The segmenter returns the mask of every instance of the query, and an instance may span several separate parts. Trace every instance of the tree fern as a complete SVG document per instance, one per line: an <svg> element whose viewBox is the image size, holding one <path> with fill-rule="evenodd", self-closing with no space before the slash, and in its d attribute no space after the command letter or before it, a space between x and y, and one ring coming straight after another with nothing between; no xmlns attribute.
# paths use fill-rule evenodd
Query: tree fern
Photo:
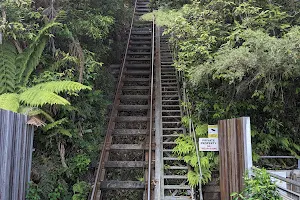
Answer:
<svg viewBox="0 0 300 200"><path fill-rule="evenodd" d="M34 39L33 43L22 53L17 57L18 73L17 80L19 85L21 86L25 86L28 82L29 77L38 64L39 64L40 58L46 45L48 38L47 34L49 30L50 29L54 27L58 26L61 24L54 22L47 24L44 28L40 30L38 34Z"/></svg>
<svg viewBox="0 0 300 200"><path fill-rule="evenodd" d="M48 82L39 84L33 87L26 90L22 93L20 95L20 101L24 104L29 106L38 107L48 104L53 105L57 104L60 105L68 105L70 104L67 100L62 97L58 95L58 93L63 92L77 92L84 89L91 89L90 87L82 85L82 84L76 82L68 81L51 81L53 82Z"/></svg>
<svg viewBox="0 0 300 200"><path fill-rule="evenodd" d="M20 56L18 56L17 63L20 64L18 67L20 70L20 72L18 76L19 86L24 87L28 82L28 80L31 74L35 69L39 63L40 62L40 58L46 45L48 39L47 37L43 37L39 43L35 45L33 45L27 49L26 49L24 53L20 54Z"/></svg>
<svg viewBox="0 0 300 200"><path fill-rule="evenodd" d="M91 88L80 83L71 81L52 81L50 82L42 83L37 85L33 87L33 89L42 90L49 91L47 92L52 92L57 94L61 92L67 92L65 91L72 92L77 92L81 90L86 89L91 90Z"/></svg>
<svg viewBox="0 0 300 200"><path fill-rule="evenodd" d="M0 72L1 70L0 77L0 94L6 93L10 93L14 92L15 88L15 76L16 70L15 61L17 53L15 47L10 43L6 42L6 43L0 45L0 58L1 56L0 65Z"/></svg>
<svg viewBox="0 0 300 200"><path fill-rule="evenodd" d="M14 93L7 93L0 95L0 109L2 109L9 110L14 112L18 112L19 106L20 106L19 101L19 95Z"/></svg>
<svg viewBox="0 0 300 200"><path fill-rule="evenodd" d="M59 23L52 22L52 23L47 24L44 28L40 30L38 35L34 39L32 44L21 53L17 54L16 48L12 44L8 42L4 42L4 43L0 45L0 58L1 56L0 65L0 72L1 70L0 79L0 94L7 93L11 93L16 92L16 89L20 87L25 87L31 74L34 70L38 64L41 56L46 45L48 38L47 33L50 29L59 25Z"/></svg>
<svg viewBox="0 0 300 200"><path fill-rule="evenodd" d="M24 92L20 94L20 99L21 103L29 106L38 107L48 104L53 105L57 104L58 105L67 105L71 104L64 98L52 92L47 91L34 88L29 88Z"/></svg>

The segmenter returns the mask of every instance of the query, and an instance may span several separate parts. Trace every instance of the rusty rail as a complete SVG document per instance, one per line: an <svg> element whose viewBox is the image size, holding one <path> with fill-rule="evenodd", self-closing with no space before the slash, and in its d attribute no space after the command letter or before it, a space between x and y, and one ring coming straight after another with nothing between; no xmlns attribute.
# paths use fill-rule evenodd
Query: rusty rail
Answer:
<svg viewBox="0 0 300 200"><path fill-rule="evenodd" d="M153 14L152 27L152 51L151 70L151 82L150 87L151 85L150 106L150 119L149 138L149 154L148 165L148 169L147 192L147 196L148 200L151 200L151 180L152 172L151 174L152 164L152 143L153 125L153 103L154 85L154 69L155 51L155 21L154 16Z"/></svg>
<svg viewBox="0 0 300 200"><path fill-rule="evenodd" d="M120 90L122 83L125 66L127 56L130 40L130 39L132 32L133 25L135 14L136 9L137 5L137 0L135 0L134 9L131 22L130 30L127 41L126 49L120 73L114 101L107 130L105 139L104 143L104 147L103 149L110 143L110 139L112 131L112 127L113 127L116 110L116 105L118 104L118 100L120 95L121 89ZM92 192L91 198L89 199L94 200L96 197L97 191L99 186L97 184L99 180L100 172L102 170L104 163L104 158L105 150L101 151L100 161L98 167L95 180L94 182L94 186Z"/></svg>

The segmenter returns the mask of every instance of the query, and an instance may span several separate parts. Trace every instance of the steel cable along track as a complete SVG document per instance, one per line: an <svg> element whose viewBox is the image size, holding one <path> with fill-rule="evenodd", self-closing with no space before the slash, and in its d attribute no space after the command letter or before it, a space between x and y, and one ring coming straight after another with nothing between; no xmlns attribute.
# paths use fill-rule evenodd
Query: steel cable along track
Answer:
<svg viewBox="0 0 300 200"><path fill-rule="evenodd" d="M159 197L156 196L156 199L169 200L192 200L192 189L188 184L187 177L188 167L186 163L173 155L172 150L176 146L175 140L181 133L185 133L185 129L181 123L182 112L180 104L181 103L180 94L180 88L176 70L173 66L173 61L171 52L169 48L167 36L162 36L163 29L159 30L158 27L156 32L157 40L157 47L159 44L158 53L158 66L157 73L161 75L156 77L160 80L159 93L160 98L161 106L157 109L161 109L160 121L161 121L160 131L156 131L156 137L160 143L160 145L156 145L160 153L156 153L156 162L160 160L160 166L156 165L156 168L160 167L161 171L156 171L156 178L160 177L160 191L155 190Z"/></svg>
<svg viewBox="0 0 300 200"><path fill-rule="evenodd" d="M152 193L151 184L152 164L151 160L152 150L150 144L152 135L153 71L154 26L152 22L146 22L138 20L140 16L150 11L148 7L149 0L137 0L135 3L135 8L131 26L124 60L119 77L119 80L107 132L101 155L91 199L92 200L139 200L146 199L150 200ZM150 171L147 170L150 165Z"/></svg>

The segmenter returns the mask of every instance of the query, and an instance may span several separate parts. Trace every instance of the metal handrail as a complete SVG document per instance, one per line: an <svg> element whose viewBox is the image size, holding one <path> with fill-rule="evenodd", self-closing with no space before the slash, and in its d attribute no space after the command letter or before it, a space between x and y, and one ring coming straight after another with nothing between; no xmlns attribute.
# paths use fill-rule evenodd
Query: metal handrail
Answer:
<svg viewBox="0 0 300 200"><path fill-rule="evenodd" d="M119 76L118 84L117 86L116 93L112 109L110 116L110 118L106 135L103 148L102 149L99 163L97 171L96 176L94 183L94 186L92 191L91 200L94 200L98 189L98 184L100 172L102 168L105 150L105 146L110 142L108 140L111 135L111 128L114 122L114 117L113 117L116 111L116 105L118 101L118 97L121 90L120 90L122 83L123 76L126 62L129 45L132 32L133 25L136 9L137 4L137 0L135 0L134 9L132 16L130 31L128 37L126 49L125 54L123 61L121 70Z"/></svg>
<svg viewBox="0 0 300 200"><path fill-rule="evenodd" d="M259 156L259 159L297 159L298 169L300 169L300 159L299 159L295 156Z"/></svg>
<svg viewBox="0 0 300 200"><path fill-rule="evenodd" d="M152 152L152 145L153 119L153 105L154 81L154 67L155 49L155 19L153 14L152 27L152 47L151 74L151 88L150 107L150 115L149 134L149 146L148 165L148 169L147 192L148 200L151 200L151 178Z"/></svg>

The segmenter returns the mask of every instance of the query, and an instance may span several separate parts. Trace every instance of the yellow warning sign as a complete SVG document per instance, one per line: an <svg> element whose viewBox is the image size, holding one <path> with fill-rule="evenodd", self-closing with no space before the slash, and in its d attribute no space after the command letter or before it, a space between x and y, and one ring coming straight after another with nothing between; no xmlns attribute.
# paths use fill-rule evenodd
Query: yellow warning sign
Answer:
<svg viewBox="0 0 300 200"><path fill-rule="evenodd" d="M208 138L218 138L218 125L208 125Z"/></svg>

